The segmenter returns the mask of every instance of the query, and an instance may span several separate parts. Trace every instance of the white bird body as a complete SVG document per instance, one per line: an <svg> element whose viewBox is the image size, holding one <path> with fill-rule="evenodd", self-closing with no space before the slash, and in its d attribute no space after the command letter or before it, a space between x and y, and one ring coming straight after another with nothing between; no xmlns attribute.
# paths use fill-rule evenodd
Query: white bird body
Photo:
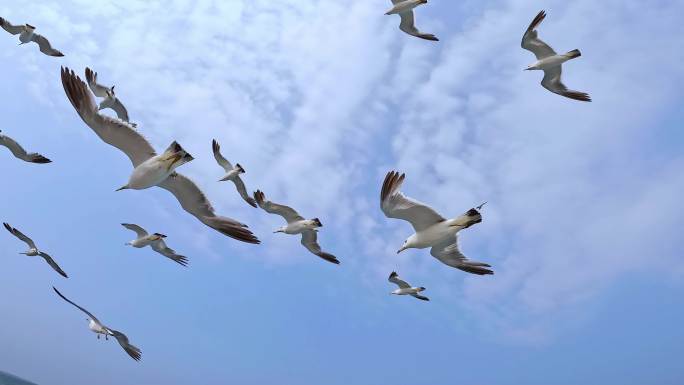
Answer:
<svg viewBox="0 0 684 385"><path fill-rule="evenodd" d="M407 239L404 246L398 251L400 252L406 249L411 248L422 249L431 247L435 244L448 238L452 238L457 233L461 230L467 227L469 223L471 224L474 219L461 216L461 217L437 223L421 231L416 232Z"/></svg>
<svg viewBox="0 0 684 385"><path fill-rule="evenodd" d="M406 12L412 11L412 10L420 5L427 3L427 0L403 0L405 1L396 2L391 9L386 12L386 15L399 14Z"/></svg>
<svg viewBox="0 0 684 385"><path fill-rule="evenodd" d="M158 234L154 234L133 240L126 244L136 248L143 248L150 245L155 242L160 240L164 238L162 235Z"/></svg>
<svg viewBox="0 0 684 385"><path fill-rule="evenodd" d="M218 181L234 181L236 177L237 177L241 174L245 173L245 172L240 166L240 168L237 166L231 170L223 177Z"/></svg>
<svg viewBox="0 0 684 385"><path fill-rule="evenodd" d="M34 248L30 248L27 252L21 252L18 254L22 254L28 256L37 256L41 253L40 252L38 249Z"/></svg>
<svg viewBox="0 0 684 385"><path fill-rule="evenodd" d="M393 6L390 10L385 13L387 15L391 15L395 14L400 16L401 21L399 27L400 30L410 35L427 40L436 41L440 40L435 35L421 32L415 25L415 17L413 9L428 2L427 0L392 0Z"/></svg>
<svg viewBox="0 0 684 385"><path fill-rule="evenodd" d="M281 227L274 232L277 233L283 233L292 235L296 234L300 234L306 231L310 230L317 231L317 228L322 227L321 222L317 219L313 219L309 220L300 220L289 223L286 225Z"/></svg>
<svg viewBox="0 0 684 385"><path fill-rule="evenodd" d="M131 175L127 184L120 189L131 189L140 190L159 185L173 174L175 169L184 164L194 159L191 155L184 151L181 146L174 141L169 148L162 154L151 157L135 167Z"/></svg>
<svg viewBox="0 0 684 385"><path fill-rule="evenodd" d="M19 37L21 44L25 44L31 42L34 32L35 28L31 27L33 26L26 25L25 24L24 29L20 34Z"/></svg>
<svg viewBox="0 0 684 385"><path fill-rule="evenodd" d="M568 54L555 54L557 55L550 56L537 61L526 68L528 70L547 70L552 68L557 67L570 60L576 57Z"/></svg>
<svg viewBox="0 0 684 385"><path fill-rule="evenodd" d="M397 289L391 292L391 294L396 295L411 295L419 293L425 290L425 288L421 287L411 287L409 288L403 288Z"/></svg>
<svg viewBox="0 0 684 385"><path fill-rule="evenodd" d="M143 248L149 246L158 253L186 267L188 263L188 258L182 255L177 254L176 251L168 247L165 242L166 235L158 233L150 234L144 229L136 224L124 223L121 225L137 234L137 238L125 244L137 248Z"/></svg>
<svg viewBox="0 0 684 385"><path fill-rule="evenodd" d="M88 326L90 330L97 334L110 335L104 327L98 322L92 319L89 319L89 324Z"/></svg>
<svg viewBox="0 0 684 385"><path fill-rule="evenodd" d="M212 142L212 148L215 159L219 165L223 168L226 173L219 181L221 182L225 181L229 181L233 182L240 196L250 205L256 208L257 204L253 197L250 197L248 193L245 185L240 176L240 175L245 173L245 169L238 163L234 165L221 154L219 142L215 138Z"/></svg>
<svg viewBox="0 0 684 385"><path fill-rule="evenodd" d="M20 240L28 245L29 249L25 252L18 253L24 255L31 257L35 256L39 256L43 258L56 272L66 278L68 278L68 276L54 260L50 255L46 253L39 250L36 245L35 242L20 231L18 229L14 228L7 223L2 223L5 229Z"/></svg>
<svg viewBox="0 0 684 385"><path fill-rule="evenodd" d="M399 277L399 276L396 272L392 272L389 277L388 281L397 285L399 288L391 292L390 294L397 295L409 295L421 300L425 301L429 301L429 298L418 294L427 289L424 287L414 287Z"/></svg>

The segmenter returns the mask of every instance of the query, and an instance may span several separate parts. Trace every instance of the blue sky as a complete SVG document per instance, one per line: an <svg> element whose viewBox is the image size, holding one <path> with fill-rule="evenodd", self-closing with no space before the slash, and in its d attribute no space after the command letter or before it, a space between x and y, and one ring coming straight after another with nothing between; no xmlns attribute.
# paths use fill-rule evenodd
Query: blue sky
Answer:
<svg viewBox="0 0 684 385"><path fill-rule="evenodd" d="M588 1L431 1L416 14L421 28L442 38L437 44L408 37L397 30L398 18L385 16L389 1L262 0L200 1L45 1L0 4L0 15L15 23L30 22L67 55L62 60L41 55L34 46L17 47L16 38L0 34L2 131L55 161L44 167L18 162L0 148L0 165L4 178L0 218L25 232L58 261L71 278L64 281L41 262L17 255L24 246L8 234L1 235L0 308L0 368L40 384L352 384L681 384L684 263L681 254L683 173L682 96L684 49L681 1ZM197 159L178 170L198 181L219 211L247 223L262 240L261 246L242 244L215 233L181 210L174 198L162 189L114 192L130 175L130 163L123 154L101 142L75 114L60 85L59 65L67 65L81 74L87 65L99 72L101 82L115 85L133 120L158 150L177 140ZM462 233L460 243L467 256L493 264L496 275L475 278L440 264L425 250L394 253L411 231L410 225L383 217L377 199L384 174L393 168L407 173L405 193L431 204L444 215L455 216L485 200L484 222ZM319 217L325 225L318 239L343 262L335 267L307 253L295 238L271 233L282 221L246 205L229 185L214 182L223 175L210 154L212 138L218 139L226 157L243 165L248 190L262 189L274 201L290 204L307 217ZM548 11L539 35L560 51L579 48L584 55L565 66L564 80L570 87L591 93L593 104L579 103L550 94L540 87L541 74L521 71L535 59L518 45L523 31L540 8ZM143 349L143 362L135 363L113 342L97 341L81 314L53 294L52 284ZM150 251L124 247L134 234L118 225L128 221L169 236L168 244L191 259L190 269L182 269ZM393 270L427 290L431 303L390 296L387 276Z"/></svg>

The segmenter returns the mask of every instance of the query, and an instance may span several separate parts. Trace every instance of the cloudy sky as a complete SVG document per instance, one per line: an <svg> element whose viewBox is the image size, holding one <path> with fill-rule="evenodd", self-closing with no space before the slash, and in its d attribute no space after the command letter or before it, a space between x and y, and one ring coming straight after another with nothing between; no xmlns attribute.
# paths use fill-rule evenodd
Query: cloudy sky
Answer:
<svg viewBox="0 0 684 385"><path fill-rule="evenodd" d="M420 28L441 37L439 44L416 39L399 32L397 16L384 16L388 0L60 1L13 1L0 4L0 15L14 23L30 22L67 55L63 59L43 56L35 45L17 46L17 38L0 31L2 132L55 161L47 166L22 163L0 148L3 179L0 218L32 236L72 277L63 280L40 261L18 256L24 245L7 233L0 234L0 310L0 368L44 385L139 384L436 384L679 384L684 376L680 358L684 350L684 265L681 242L684 227L683 120L684 4L677 0L621 1L432 0L416 12ZM87 65L99 72L101 82L114 85L140 130L160 151L175 139L197 158L180 169L199 183L219 211L247 223L263 242L258 246L242 244L212 231L181 210L174 198L162 189L116 192L132 171L127 157L105 144L79 119L64 94L58 74L62 64L81 74ZM378 207L379 188L386 171L394 169L407 173L404 191L452 217L486 200L483 222L461 234L461 248L472 258L493 264L496 275L476 278L441 264L424 249L394 253L412 230L406 222L385 219ZM274 201L290 204L307 217L319 217L324 224L319 240L343 262L339 267L324 262L302 249L297 238L271 233L283 220L247 206L229 185L215 182L223 175L211 156L211 139L218 139L227 158L243 164L248 190L262 189ZM551 94L539 86L541 73L521 71L535 59L519 47L521 35L540 8L548 12L539 34L560 52L580 48L583 56L565 65L565 84L591 94L594 103L580 103ZM53 295L52 284L143 349L143 362L135 363L113 342L98 341L80 312ZM128 221L168 235L168 244L192 260L185 270L150 251L124 247L134 234L118 225ZM429 303L391 296L387 276L392 270L428 289Z"/></svg>

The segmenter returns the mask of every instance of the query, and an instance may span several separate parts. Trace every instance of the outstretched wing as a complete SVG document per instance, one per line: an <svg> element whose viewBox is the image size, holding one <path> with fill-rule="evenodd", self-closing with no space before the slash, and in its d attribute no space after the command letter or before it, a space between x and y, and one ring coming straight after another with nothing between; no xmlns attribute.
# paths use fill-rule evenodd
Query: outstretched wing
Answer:
<svg viewBox="0 0 684 385"><path fill-rule="evenodd" d="M137 361L141 360L142 353L140 349L130 343L128 337L124 334L116 330L111 329L107 328L105 329L117 340L120 345L130 357Z"/></svg>
<svg viewBox="0 0 684 385"><path fill-rule="evenodd" d="M137 235L138 238L142 238L148 235L148 232L141 227L135 224L122 223L122 227L123 226L128 229L134 231Z"/></svg>
<svg viewBox="0 0 684 385"><path fill-rule="evenodd" d="M387 280L399 286L399 288L404 289L412 287L405 281L400 278L396 272L392 272Z"/></svg>
<svg viewBox="0 0 684 385"><path fill-rule="evenodd" d="M557 54L550 46L540 39L538 38L538 34L535 28L543 21L546 16L545 10L541 10L531 23L523 36L521 43L521 47L534 53L538 60L555 55Z"/></svg>
<svg viewBox="0 0 684 385"><path fill-rule="evenodd" d="M22 25L14 25L5 19L1 17L0 18L0 26L5 30L10 33L14 35L19 34L24 31L24 26Z"/></svg>
<svg viewBox="0 0 684 385"><path fill-rule="evenodd" d="M129 122L129 116L126 108L120 100L119 98L115 98L113 103L111 107L115 112L116 113L118 118L126 122Z"/></svg>
<svg viewBox="0 0 684 385"><path fill-rule="evenodd" d="M236 176L233 180L237 190L240 195L247 203L256 208L257 204L256 200L248 195L246 188L243 181L242 180L239 176Z"/></svg>
<svg viewBox="0 0 684 385"><path fill-rule="evenodd" d="M425 301L430 301L428 297L415 293L416 294L411 294L412 297Z"/></svg>
<svg viewBox="0 0 684 385"><path fill-rule="evenodd" d="M91 313L85 309L70 300L64 296L53 286L53 290L64 300L77 308L83 312L88 315L88 317L96 323L102 325L100 321Z"/></svg>
<svg viewBox="0 0 684 385"><path fill-rule="evenodd" d="M423 33L416 28L415 23L415 19L413 11L411 10L399 14L401 18L400 26L400 30L410 35L418 37L427 40L436 41L440 41L435 35L431 34Z"/></svg>
<svg viewBox="0 0 684 385"><path fill-rule="evenodd" d="M544 70L544 77L542 80L541 85L548 90L559 95L579 101L591 102L590 96L586 93L570 90L561 82L562 69L560 65L555 67Z"/></svg>
<svg viewBox="0 0 684 385"><path fill-rule="evenodd" d="M474 274L481 275L488 275L493 274L493 271L487 268L492 267L488 264L470 260L458 249L458 236L455 234L453 238L448 238L432 247L430 253L436 258L446 265Z"/></svg>
<svg viewBox="0 0 684 385"><path fill-rule="evenodd" d="M329 262L336 264L340 264L340 261L333 255L329 253L322 251L321 247L317 242L317 232L313 230L307 230L302 232L302 236L301 241L302 245L306 247L310 252Z"/></svg>
<svg viewBox="0 0 684 385"><path fill-rule="evenodd" d="M32 239L31 239L25 235L17 229L12 227L7 223L3 223L4 227L12 234L19 239L27 244L30 248L35 249L37 248L35 244Z"/></svg>
<svg viewBox="0 0 684 385"><path fill-rule="evenodd" d="M265 195L262 191L258 190L254 193L254 197L259 207L269 213L279 215L283 217L288 223L304 220L304 218L298 214L295 210L288 206L277 204L265 199Z"/></svg>
<svg viewBox="0 0 684 385"><path fill-rule="evenodd" d="M40 51L46 55L56 57L60 57L64 56L62 52L58 50L53 48L47 38L41 35L34 32L31 36L31 40L39 45Z"/></svg>
<svg viewBox="0 0 684 385"><path fill-rule="evenodd" d="M164 240L160 239L160 240L156 241L151 244L152 249L158 253L178 263L183 266L187 266L189 260L185 256L179 255L174 250L170 248L165 244Z"/></svg>
<svg viewBox="0 0 684 385"><path fill-rule="evenodd" d="M85 68L85 74L88 85L92 92L98 97L104 98L107 97L109 90L111 92L112 89L102 85L97 82L97 72L95 72L89 68Z"/></svg>
<svg viewBox="0 0 684 385"><path fill-rule="evenodd" d="M27 162L43 164L52 162L49 159L40 154L36 153L27 153L24 148L20 145L13 139L0 133L0 146L4 146L8 148L16 158L23 160Z"/></svg>
<svg viewBox="0 0 684 385"><path fill-rule="evenodd" d="M46 253L40 251L39 255L43 258L44 258L47 263L57 272L61 275L66 278L68 278L67 274L61 269L58 265L51 257L51 256Z"/></svg>
<svg viewBox="0 0 684 385"><path fill-rule="evenodd" d="M392 171L387 174L382 186L381 195L381 208L387 217L401 219L409 221L417 232L421 231L437 223L446 220L433 209L425 204L407 197L402 194L399 190L406 176L394 171Z"/></svg>
<svg viewBox="0 0 684 385"><path fill-rule="evenodd" d="M220 146L218 142L214 139L212 142L212 148L215 159L220 166L227 172L229 172L233 169L233 165L221 154L220 150Z"/></svg>

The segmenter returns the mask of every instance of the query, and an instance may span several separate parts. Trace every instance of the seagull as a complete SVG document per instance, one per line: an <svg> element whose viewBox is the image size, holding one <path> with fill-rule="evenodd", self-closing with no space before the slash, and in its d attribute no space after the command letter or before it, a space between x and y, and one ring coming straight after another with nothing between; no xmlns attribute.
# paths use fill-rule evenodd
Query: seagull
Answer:
<svg viewBox="0 0 684 385"><path fill-rule="evenodd" d="M163 154L157 155L151 144L128 123L103 115L99 113L93 96L85 84L73 71L63 67L61 71L62 84L71 103L84 122L105 142L123 151L130 159L134 168L128 183L119 189L145 189L156 185L171 192L179 202L183 209L194 216L203 223L225 235L244 242L256 244L260 241L248 230L247 226L233 219L216 215L211 203L194 182L181 174L175 172L175 168L194 159L174 141Z"/></svg>
<svg viewBox="0 0 684 385"><path fill-rule="evenodd" d="M410 295L418 299L425 301L429 301L430 298L417 294L427 289L424 287L413 287L405 281L400 278L396 272L392 272L387 280L395 284L400 288L391 292L390 294L399 295Z"/></svg>
<svg viewBox="0 0 684 385"><path fill-rule="evenodd" d="M561 82L562 67L562 63L581 56L581 52L577 49L559 55L547 44L539 38L535 28L546 18L546 14L544 10L541 10L531 23L522 38L521 47L535 54L537 61L524 69L527 70L544 70L544 76L541 85L548 90L554 93L579 101L591 102L590 96L586 93L570 90Z"/></svg>
<svg viewBox="0 0 684 385"><path fill-rule="evenodd" d="M469 210L462 215L454 219L445 219L433 209L425 204L404 196L399 190L406 176L392 170L386 175L381 192L381 209L387 217L406 220L412 224L415 233L408 238L397 252L398 253L410 248L416 248L421 249L431 247L431 255L447 265L473 274L482 275L494 274L492 270L487 269L490 265L470 260L458 250L458 243L457 232L482 221L481 213L475 208Z"/></svg>
<svg viewBox="0 0 684 385"><path fill-rule="evenodd" d="M60 268L50 255L39 250L38 249L35 244L34 241L15 228L11 227L8 223L3 223L4 227L12 234L19 239L24 242L29 246L29 250L27 252L23 252L19 253L27 256L39 256L43 258L55 271L64 277L68 278L67 274Z"/></svg>
<svg viewBox="0 0 684 385"><path fill-rule="evenodd" d="M400 26L399 28L406 33L426 40L439 41L439 39L434 35L420 32L415 26L415 21L413 9L423 4L427 4L428 0L392 0L393 6L385 15L399 14L401 18Z"/></svg>
<svg viewBox="0 0 684 385"><path fill-rule="evenodd" d="M58 57L64 56L62 52L53 48L45 37L35 32L35 27L29 24L19 25L13 25L4 18L0 17L0 26L13 35L19 34L20 45L25 44L30 42L34 42L38 44L41 52L49 56Z"/></svg>
<svg viewBox="0 0 684 385"><path fill-rule="evenodd" d="M0 129L0 146L4 146L8 148L13 154L17 158L30 163L36 163L41 164L50 163L51 160L38 153L27 153L16 141L9 137L2 134Z"/></svg>
<svg viewBox="0 0 684 385"><path fill-rule="evenodd" d="M153 250L160 254L161 254L183 266L187 266L188 260L185 256L179 255L172 249L168 247L163 239L167 236L156 232L150 236L148 232L141 227L135 224L121 223L124 227L137 233L138 238L125 244L138 248L142 248L147 246L151 246Z"/></svg>
<svg viewBox="0 0 684 385"><path fill-rule="evenodd" d="M134 123L130 123L127 110L120 100L116 96L114 90L115 86L110 87L106 87L98 83L97 82L97 72L92 71L90 68L86 68L85 73L86 79L90 88L95 95L96 96L105 99L99 105L98 110L109 108L115 111L118 118L129 123L134 127L138 126Z"/></svg>
<svg viewBox="0 0 684 385"><path fill-rule="evenodd" d="M323 251L317 241L317 228L322 227L322 224L318 218L306 220L290 207L278 204L265 200L265 194L258 189L254 194L255 199L259 206L268 213L280 215L286 220L288 224L277 229L274 233L297 234L302 234L301 244L305 247L312 253L329 262L336 264L340 264L339 260L333 255Z"/></svg>
<svg viewBox="0 0 684 385"><path fill-rule="evenodd" d="M227 174L218 181L224 181L231 180L235 185L239 194L247 203L256 208L257 206L256 201L248 195L245 185L239 175L245 173L244 169L240 164L232 165L228 160L224 158L220 151L220 145L214 138L212 145L214 156L218 164L224 169Z"/></svg>
<svg viewBox="0 0 684 385"><path fill-rule="evenodd" d="M137 361L141 360L142 353L140 349L130 343L126 335L116 330L111 329L104 325L91 313L85 309L68 299L63 295L53 286L53 290L63 299L83 312L88 316L89 326L90 330L97 334L97 338L100 339L100 335L104 335L106 341L109 336L113 336L130 357Z"/></svg>

